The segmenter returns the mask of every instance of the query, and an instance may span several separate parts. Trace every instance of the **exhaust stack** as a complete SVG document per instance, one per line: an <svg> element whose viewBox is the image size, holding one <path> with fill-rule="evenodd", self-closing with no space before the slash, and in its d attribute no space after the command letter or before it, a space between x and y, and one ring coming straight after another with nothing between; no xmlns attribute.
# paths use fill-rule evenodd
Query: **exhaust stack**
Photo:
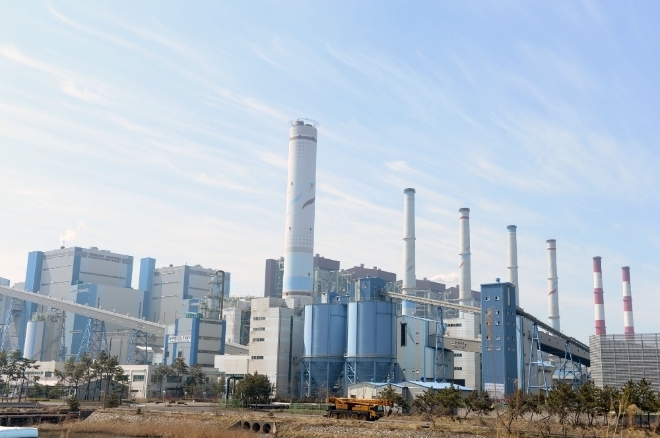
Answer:
<svg viewBox="0 0 660 438"><path fill-rule="evenodd" d="M469 306L472 300L471 285L470 232L469 223L469 208L459 208L460 217L460 238L459 242L461 262L459 268L459 304Z"/></svg>
<svg viewBox="0 0 660 438"><path fill-rule="evenodd" d="M594 284L594 293L595 315L595 335L606 335L605 317L604 308L603 285L602 276L601 257L598 256L593 258Z"/></svg>
<svg viewBox="0 0 660 438"><path fill-rule="evenodd" d="M552 239L547 240L548 270L548 315L550 326L560 332L560 318L559 311L558 288L557 266L556 255L556 240Z"/></svg>
<svg viewBox="0 0 660 438"><path fill-rule="evenodd" d="M633 314L632 303L631 286L630 279L630 268L626 266L622 268L623 294L624 318L624 334L631 334L631 335L635 333L634 328Z"/></svg>
<svg viewBox="0 0 660 438"><path fill-rule="evenodd" d="M287 199L284 256L285 260L283 276L283 288L282 297L311 296L313 289L313 258L315 211L315 196L317 141L317 130L314 124L299 118L291 124L289 136L289 153L287 187Z"/></svg>
<svg viewBox="0 0 660 438"><path fill-rule="evenodd" d="M414 295L416 290L415 257L415 215L414 202L415 188L406 188L404 191L404 203L403 264L403 268L402 291L404 295ZM415 315L416 306L414 302L404 300L402 303L402 314L408 316Z"/></svg>
<svg viewBox="0 0 660 438"><path fill-rule="evenodd" d="M516 231L517 229L516 225L507 225L508 235L508 281L514 285L516 289L515 298L516 296L516 306L519 306L519 294L518 274L517 251L517 235Z"/></svg>

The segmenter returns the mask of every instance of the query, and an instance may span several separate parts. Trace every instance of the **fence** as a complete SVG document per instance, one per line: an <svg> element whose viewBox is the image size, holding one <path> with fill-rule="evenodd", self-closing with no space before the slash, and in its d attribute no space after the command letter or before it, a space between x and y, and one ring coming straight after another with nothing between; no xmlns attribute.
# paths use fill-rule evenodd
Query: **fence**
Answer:
<svg viewBox="0 0 660 438"><path fill-rule="evenodd" d="M328 404L320 403L317 404L313 403L291 403L289 409L290 413L295 414L320 415L325 414L327 410Z"/></svg>

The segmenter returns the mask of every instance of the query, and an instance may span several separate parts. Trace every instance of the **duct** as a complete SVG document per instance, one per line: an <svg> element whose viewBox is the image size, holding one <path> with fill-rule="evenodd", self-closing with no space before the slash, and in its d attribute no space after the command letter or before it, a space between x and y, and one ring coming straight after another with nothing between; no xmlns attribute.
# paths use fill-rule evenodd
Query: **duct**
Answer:
<svg viewBox="0 0 660 438"><path fill-rule="evenodd" d="M406 188L404 191L404 216L403 245L403 268L402 291L404 295L414 295L416 290L415 255L415 213L414 204L415 188ZM415 303L408 301L402 301L402 314L409 316L414 315L416 307Z"/></svg>
<svg viewBox="0 0 660 438"><path fill-rule="evenodd" d="M622 268L623 296L624 318L624 334L635 334L634 325L632 303L631 285L630 278L630 268L626 266Z"/></svg>
<svg viewBox="0 0 660 438"><path fill-rule="evenodd" d="M548 313L549 323L552 328L560 332L560 317L559 310L558 287L557 265L556 256L556 241L550 238L547 242L548 274Z"/></svg>
<svg viewBox="0 0 660 438"><path fill-rule="evenodd" d="M598 256L593 258L594 291L595 319L595 333L597 336L606 334L604 306L603 285L602 276L601 257Z"/></svg>

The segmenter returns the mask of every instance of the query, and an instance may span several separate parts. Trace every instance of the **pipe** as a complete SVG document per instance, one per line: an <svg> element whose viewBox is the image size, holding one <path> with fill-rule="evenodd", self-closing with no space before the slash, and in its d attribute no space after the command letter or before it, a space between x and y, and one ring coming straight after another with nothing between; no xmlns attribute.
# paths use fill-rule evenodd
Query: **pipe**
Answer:
<svg viewBox="0 0 660 438"><path fill-rule="evenodd" d="M624 318L624 334L635 334L634 325L632 303L631 287L630 276L630 268L626 266L622 268L623 296Z"/></svg>
<svg viewBox="0 0 660 438"><path fill-rule="evenodd" d="M287 196L284 257L283 290L282 297L311 296L313 291L313 259L315 208L316 164L317 146L317 129L303 120L296 120L291 126L289 136L289 153L287 187Z"/></svg>
<svg viewBox="0 0 660 438"><path fill-rule="evenodd" d="M558 287L557 265L556 256L556 240L551 239L547 241L548 278L548 313L549 323L552 328L560 332L560 317L559 310Z"/></svg>
<svg viewBox="0 0 660 438"><path fill-rule="evenodd" d="M520 294L519 290L518 273L517 246L517 229L516 225L507 225L508 235L508 281L515 286L516 290L515 296L516 298L516 306L519 306L519 298Z"/></svg>
<svg viewBox="0 0 660 438"><path fill-rule="evenodd" d="M415 221L414 198L416 192L414 188L406 188L404 191L404 216L403 245L403 266L402 293L405 295L414 295L416 290L415 257ZM416 304L410 301L402 301L402 311L403 315L411 316L415 314Z"/></svg>
<svg viewBox="0 0 660 438"><path fill-rule="evenodd" d="M605 317L604 308L603 284L602 277L601 257L598 256L593 258L594 286L595 321L595 335L606 335Z"/></svg>
<svg viewBox="0 0 660 438"><path fill-rule="evenodd" d="M459 208L460 232L460 238L459 243L460 251L459 282L459 304L468 306L472 303L471 282L470 238L469 219L469 208Z"/></svg>

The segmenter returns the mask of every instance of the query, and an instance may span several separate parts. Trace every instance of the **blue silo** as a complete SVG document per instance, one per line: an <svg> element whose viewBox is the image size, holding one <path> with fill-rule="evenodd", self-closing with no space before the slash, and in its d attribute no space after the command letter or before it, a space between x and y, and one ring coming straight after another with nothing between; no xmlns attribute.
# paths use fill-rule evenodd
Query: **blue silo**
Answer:
<svg viewBox="0 0 660 438"><path fill-rule="evenodd" d="M343 392L343 386L340 380L344 369L344 355L346 351L347 306L343 304L331 303L329 304L313 304L305 306L304 315L303 356L301 374L301 396L322 397L323 398L328 395Z"/></svg>
<svg viewBox="0 0 660 438"><path fill-rule="evenodd" d="M348 303L348 325L347 346L345 364L345 381L347 385L359 382L384 382L393 380L396 357L396 306L394 302L375 300L367 300ZM379 279L365 279L369 280L381 280Z"/></svg>

